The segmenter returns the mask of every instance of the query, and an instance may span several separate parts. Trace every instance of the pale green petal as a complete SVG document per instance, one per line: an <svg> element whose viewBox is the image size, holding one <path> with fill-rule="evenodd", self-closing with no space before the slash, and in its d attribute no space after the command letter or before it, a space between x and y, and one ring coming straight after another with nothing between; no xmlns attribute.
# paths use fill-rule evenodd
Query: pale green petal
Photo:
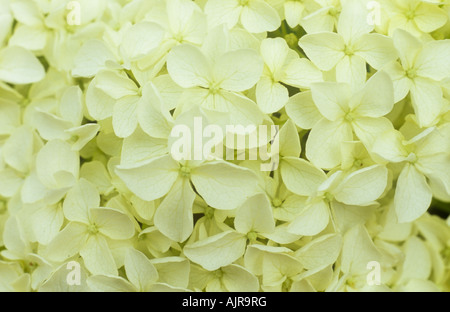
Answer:
<svg viewBox="0 0 450 312"><path fill-rule="evenodd" d="M391 79L385 72L378 72L369 79L364 88L361 99L354 109L357 114L368 117L381 117L386 115L391 112L394 106L394 87ZM379 91L383 89L383 93Z"/></svg>
<svg viewBox="0 0 450 312"><path fill-rule="evenodd" d="M289 224L288 231L291 233L299 235L308 236L313 236L318 234L324 230L328 224L330 219L329 206L323 201L321 200L317 202L312 204L303 209L303 211Z"/></svg>
<svg viewBox="0 0 450 312"><path fill-rule="evenodd" d="M239 2L236 0L211 0L206 2L205 9L205 13L207 14L208 20L213 26L223 24L227 24L228 28L232 28L236 25L239 20L240 14L242 9L239 5Z"/></svg>
<svg viewBox="0 0 450 312"><path fill-rule="evenodd" d="M173 287L186 288L188 287L190 277L191 269L191 264L188 259L181 257L166 257L164 258L160 258L152 259L151 262L157 270L159 277L158 282L167 284L173 286Z"/></svg>
<svg viewBox="0 0 450 312"><path fill-rule="evenodd" d="M340 148L342 142L347 141L353 141L353 136L351 127L348 123L340 121L332 122L325 119L322 119L314 126L309 136L306 146L306 154L309 160L316 166L320 168L329 169L333 168L339 165L341 161Z"/></svg>
<svg viewBox="0 0 450 312"><path fill-rule="evenodd" d="M74 222L71 222L62 230L48 246L46 250L46 256L51 260L60 262L65 260L77 254L83 247L87 242L89 236L87 230L86 225Z"/></svg>
<svg viewBox="0 0 450 312"><path fill-rule="evenodd" d="M74 152L69 144L60 140L51 140L39 152L36 159L36 169L38 177L45 186L52 189L59 189L72 186L78 177L80 161L78 153Z"/></svg>
<svg viewBox="0 0 450 312"><path fill-rule="evenodd" d="M132 61L134 61L144 57L159 46L163 39L164 35L164 31L162 27L155 23L145 22L145 21L136 24L129 28L127 30L124 34L124 37L121 46L125 55Z"/></svg>
<svg viewBox="0 0 450 312"><path fill-rule="evenodd" d="M264 1L260 0L253 0L248 3L248 5L244 6L241 13L241 22L246 30L252 33L261 33L267 31L274 31L280 26L281 22L280 18L276 10Z"/></svg>
<svg viewBox="0 0 450 312"><path fill-rule="evenodd" d="M19 105L11 101L0 99L0 135L4 135L11 134L14 129L20 125L20 120L21 114Z"/></svg>
<svg viewBox="0 0 450 312"><path fill-rule="evenodd" d="M292 120L288 120L283 126L279 132L280 140L280 144L279 151L280 155L285 157L288 156L295 157L299 157L301 152L301 147L299 135L296 127Z"/></svg>
<svg viewBox="0 0 450 312"><path fill-rule="evenodd" d="M427 280L431 274L432 266L430 254L424 242L420 239L416 237L410 237L406 242L404 246L405 258L401 271L400 282L405 282L411 279L420 279Z"/></svg>
<svg viewBox="0 0 450 312"><path fill-rule="evenodd" d="M256 95L257 103L261 110L263 112L268 114L276 112L283 108L289 100L289 93L286 87L279 83L273 82L271 78L263 76L257 85L256 90Z"/></svg>
<svg viewBox="0 0 450 312"><path fill-rule="evenodd" d="M314 102L310 90L305 92L301 92L291 97L286 105L286 112L289 117L294 121L296 125L304 129L309 129L313 128L316 123L323 117Z"/></svg>
<svg viewBox="0 0 450 312"><path fill-rule="evenodd" d="M375 118L367 117L362 117L358 118L352 122L353 129L356 135L368 150L372 150L370 149L379 136L384 133L395 130L390 120L384 117Z"/></svg>
<svg viewBox="0 0 450 312"><path fill-rule="evenodd" d="M33 53L23 48L15 46L11 46L0 50L0 80L8 83L17 84L26 84L38 82L44 78L45 74L44 68L38 60L33 54Z"/></svg>
<svg viewBox="0 0 450 312"><path fill-rule="evenodd" d="M310 88L312 83L321 82L323 81L323 74L317 67L312 64L312 62L304 58L299 58L301 59L296 59L289 63L285 69L285 74L282 80L283 83L296 87L301 88Z"/></svg>
<svg viewBox="0 0 450 312"><path fill-rule="evenodd" d="M314 196L316 193L318 188L326 179L325 173L304 159L292 157L284 157L281 163L281 175L284 183L289 190L294 193L303 196Z"/></svg>
<svg viewBox="0 0 450 312"><path fill-rule="evenodd" d="M342 118L348 110L351 93L349 85L342 83L325 82L321 83L311 84L311 89L312 95L314 102L322 115L326 118L331 121L335 121Z"/></svg>
<svg viewBox="0 0 450 312"><path fill-rule="evenodd" d="M367 22L367 17L369 13L364 3L358 0L350 0L342 5L343 8L340 14L339 19L337 26L338 33L343 37L346 43L350 43L353 39L360 38L364 34L366 34L372 31L374 27Z"/></svg>
<svg viewBox="0 0 450 312"><path fill-rule="evenodd" d="M372 261L381 261L381 254L375 246L366 229L363 225L357 225L351 229L345 234L341 257L341 270L345 273L353 273L354 275L361 274L368 274L367 264Z"/></svg>
<svg viewBox="0 0 450 312"><path fill-rule="evenodd" d="M253 87L258 82L263 70L263 62L260 56L256 51L249 49L242 49L230 52L229 52L222 55L217 61L214 67L213 77L215 82L223 89L236 92L239 92L247 90Z"/></svg>
<svg viewBox="0 0 450 312"><path fill-rule="evenodd" d="M128 280L140 291L148 291L158 279L158 273L155 267L145 255L139 251L135 249L129 248L125 256L125 269Z"/></svg>
<svg viewBox="0 0 450 312"><path fill-rule="evenodd" d="M210 66L204 54L196 47L185 44L173 48L168 57L167 62L167 68L172 79L179 85L184 88L199 86L206 88L209 87L210 77Z"/></svg>
<svg viewBox="0 0 450 312"><path fill-rule="evenodd" d="M442 40L438 41L432 41L425 44L422 50L419 54L416 61L417 74L420 76L430 78L439 81L449 76L450 69L450 65L446 56L450 54L450 40Z"/></svg>
<svg viewBox="0 0 450 312"><path fill-rule="evenodd" d="M444 104L443 97L443 93L440 85L431 80L426 78L416 77L412 86L411 91L411 95L413 107L419 122L419 125L423 127L431 126L437 117L439 116L443 109Z"/></svg>
<svg viewBox="0 0 450 312"><path fill-rule="evenodd" d="M137 111L140 98L137 96L127 96L117 101L114 107L113 112L113 123L114 131L117 136L121 138L125 138L129 136L136 130L138 123L138 113Z"/></svg>
<svg viewBox="0 0 450 312"><path fill-rule="evenodd" d="M328 234L320 237L312 241L301 248L295 252L295 256L302 264L305 268L309 270L317 268L325 267L334 263L337 259L341 251L342 243L342 237L337 234Z"/></svg>
<svg viewBox="0 0 450 312"><path fill-rule="evenodd" d="M131 167L140 163L143 163L147 161L152 158L159 157L168 153L168 144L167 140L154 138L149 136L145 132L138 128L132 135L124 139L122 146L121 161L121 165L125 167Z"/></svg>
<svg viewBox="0 0 450 312"><path fill-rule="evenodd" d="M361 56L364 59L374 68L379 70L385 65L391 62L396 60L398 56L396 51L394 47L392 38L380 34L374 33L362 35L356 43L354 47L355 51L355 55Z"/></svg>
<svg viewBox="0 0 450 312"><path fill-rule="evenodd" d="M131 220L126 214L118 210L111 208L90 208L90 216L91 222L95 224L99 232L108 237L112 239L120 240L129 239L133 236L135 231L133 222Z"/></svg>
<svg viewBox="0 0 450 312"><path fill-rule="evenodd" d="M80 254L84 261L86 267L88 271L94 275L110 275L117 276L117 270L115 262L109 247L105 238L101 235L91 235L87 240L85 245L80 249Z"/></svg>
<svg viewBox="0 0 450 312"><path fill-rule="evenodd" d="M236 208L244 202L249 197L256 194L258 180L255 174L249 170L224 161L219 161L205 164L192 170L191 175L191 179L197 191L209 205L215 208L225 210L231 210Z"/></svg>
<svg viewBox="0 0 450 312"><path fill-rule="evenodd" d="M289 48L285 40L281 38L267 38L262 41L260 50L264 62L272 74L276 75L282 71L288 56Z"/></svg>
<svg viewBox="0 0 450 312"><path fill-rule="evenodd" d="M184 251L184 255L192 261L199 264L204 268L210 271L213 271L230 264L242 257L245 251L247 238L242 234L231 231L227 231L196 242L192 244L185 246Z"/></svg>
<svg viewBox="0 0 450 312"><path fill-rule="evenodd" d="M361 57L357 55L350 56L346 56L337 64L336 69L336 80L339 82L347 83L352 86L353 90L357 90L362 87L362 86L366 80L367 72L366 65L366 61Z"/></svg>
<svg viewBox="0 0 450 312"><path fill-rule="evenodd" d="M91 208L95 208L99 207L100 203L100 195L95 187L91 183L84 179L80 179L78 183L68 192L64 201L63 210L64 208L64 214L67 219L71 221L77 221L82 223L89 224L89 211Z"/></svg>
<svg viewBox="0 0 450 312"><path fill-rule="evenodd" d="M135 292L137 291L135 287L128 281L121 277L113 276L98 275L94 275L87 278L87 283L90 289L94 292L125 292L123 293Z"/></svg>
<svg viewBox="0 0 450 312"><path fill-rule="evenodd" d="M137 114L138 116L139 124L144 132L155 138L165 139L169 136L173 126L173 119L169 112L167 111L160 94L156 88L151 82L143 87L143 94L141 100L139 101Z"/></svg>
<svg viewBox="0 0 450 312"><path fill-rule="evenodd" d="M183 242L191 235L193 228L193 221L192 206L196 196L190 184L189 179L183 178L178 178L167 195L157 209L154 218L155 225L162 234L175 241L179 242Z"/></svg>
<svg viewBox="0 0 450 312"><path fill-rule="evenodd" d="M15 129L15 130L5 143L2 148L2 153L5 161L8 165L17 170L21 172L26 172L30 169L31 165L33 149L33 134L30 128L23 126Z"/></svg>
<svg viewBox="0 0 450 312"><path fill-rule="evenodd" d="M427 183L425 176L418 171L412 164L406 164L398 179L395 195L395 209L398 217L398 221L402 223L416 220L427 211L431 203L432 195L431 190Z"/></svg>
<svg viewBox="0 0 450 312"><path fill-rule="evenodd" d="M91 77L95 76L98 72L106 68L106 61L112 61L116 58L104 42L96 39L93 39L86 42L80 49L75 57L74 62L74 67L71 74L75 77Z"/></svg>
<svg viewBox="0 0 450 312"><path fill-rule="evenodd" d="M257 278L245 268L238 265L233 264L222 268L223 276L221 281L227 290L231 292L259 292L259 282Z"/></svg>
<svg viewBox="0 0 450 312"><path fill-rule="evenodd" d="M252 232L267 233L273 232L275 228L275 224L272 212L272 208L270 202L265 194L258 194L246 200L243 205L238 208L236 212L236 216L234 222L235 227L238 232L245 234Z"/></svg>
<svg viewBox="0 0 450 312"><path fill-rule="evenodd" d="M129 189L143 200L150 201L160 198L168 192L178 177L178 171L179 167L178 163L169 156L163 156L149 160L138 166L118 166L116 170L117 175L123 180Z"/></svg>
<svg viewBox="0 0 450 312"><path fill-rule="evenodd" d="M326 32L322 33L309 34L304 36L300 39L299 45L314 64L320 69L324 71L328 71L332 69L344 58L345 54L344 55L345 44L343 38L336 33Z"/></svg>
<svg viewBox="0 0 450 312"><path fill-rule="evenodd" d="M352 173L346 177L344 179L333 193L336 199L341 202L350 205L356 205L365 206L378 199L382 195L386 188L388 180L388 171L385 166L375 165L370 167L359 170Z"/></svg>

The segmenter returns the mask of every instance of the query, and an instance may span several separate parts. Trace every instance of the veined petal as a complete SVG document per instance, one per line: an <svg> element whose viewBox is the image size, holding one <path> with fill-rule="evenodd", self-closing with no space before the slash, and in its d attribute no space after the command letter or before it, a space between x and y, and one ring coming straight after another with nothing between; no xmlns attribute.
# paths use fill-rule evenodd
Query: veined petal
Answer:
<svg viewBox="0 0 450 312"><path fill-rule="evenodd" d="M157 158L152 159L138 166L130 167L118 166L116 170L117 175L122 179L130 190L143 200L150 201L160 198L166 194L172 187L178 176L179 164L169 156L165 155Z"/></svg>
<svg viewBox="0 0 450 312"><path fill-rule="evenodd" d="M272 74L275 74L282 70L284 66L288 56L289 51L289 47L284 39L280 38L267 38L262 41L260 51L264 62Z"/></svg>
<svg viewBox="0 0 450 312"><path fill-rule="evenodd" d="M240 205L249 197L256 194L258 180L256 176L251 170L223 161L218 161L204 164L192 170L191 179L196 189L209 205L217 209L227 210L231 210L236 208Z"/></svg>
<svg viewBox="0 0 450 312"><path fill-rule="evenodd" d="M294 121L296 125L303 129L309 129L313 128L316 123L323 118L320 112L315 104L313 100L311 91L307 91L305 92L301 92L291 97L286 105L286 112L289 117Z"/></svg>
<svg viewBox="0 0 450 312"><path fill-rule="evenodd" d="M443 94L441 86L437 83L431 80L426 78L417 77L414 79L414 83L411 88L411 93L412 103L418 120L421 127L425 127L433 125L433 124L442 111L444 105Z"/></svg>
<svg viewBox="0 0 450 312"><path fill-rule="evenodd" d="M434 4L426 3L428 2L422 2L415 11L414 21L420 30L425 33L429 33L434 31L440 28L445 25L448 20L448 16L446 11Z"/></svg>
<svg viewBox="0 0 450 312"><path fill-rule="evenodd" d="M329 206L323 201L321 200L316 203L312 204L304 209L288 226L288 232L299 235L309 236L313 236L318 234L325 229L329 222L330 215L329 210Z"/></svg>
<svg viewBox="0 0 450 312"><path fill-rule="evenodd" d="M162 234L177 242L184 242L192 234L193 228L193 219L192 208L196 195L192 189L189 179L184 178L176 180L172 188L157 209L154 218L155 225Z"/></svg>
<svg viewBox="0 0 450 312"><path fill-rule="evenodd" d="M355 50L355 54L360 56L364 59L374 68L378 70L383 66L391 62L396 60L398 56L394 46L392 38L380 34L373 33L362 35L355 44L354 48Z"/></svg>
<svg viewBox="0 0 450 312"><path fill-rule="evenodd" d="M14 84L24 84L35 83L42 80L45 76L45 71L42 65L34 55L33 53L23 48L15 46L11 46L0 50L0 80Z"/></svg>
<svg viewBox="0 0 450 312"><path fill-rule="evenodd" d="M326 82L322 83L316 83L311 85L311 89L312 95L314 102L322 115L327 119L331 121L335 121L341 119L345 114L348 110L350 99L351 94L350 85L342 83Z"/></svg>
<svg viewBox="0 0 450 312"><path fill-rule="evenodd" d="M397 186L395 196L395 210L397 214L398 220L400 223L411 222L417 219L426 212L430 205L431 204L432 194L431 190L427 183L425 176L416 169L414 165L406 164L399 177L397 182Z"/></svg>
<svg viewBox="0 0 450 312"><path fill-rule="evenodd" d="M126 272L127 277L138 290L143 291L148 291L158 279L158 273L155 267L145 255L141 252L133 248L127 250L125 257L124 265Z"/></svg>
<svg viewBox="0 0 450 312"><path fill-rule="evenodd" d="M275 222L273 217L272 208L270 203L266 195L261 193L247 199L242 206L239 207L236 212L236 216L234 222L236 230L241 233L246 234L251 232L266 233L272 233L275 229Z"/></svg>
<svg viewBox="0 0 450 312"><path fill-rule="evenodd" d="M228 231L218 234L185 246L184 251L187 258L194 262L199 264L208 271L213 271L232 263L244 255L247 239L245 235L232 231Z"/></svg>
<svg viewBox="0 0 450 312"><path fill-rule="evenodd" d="M306 54L317 67L324 71L328 71L334 68L345 56L344 52L345 46L344 40L338 34L330 32L323 32L321 33L309 34L302 37L299 42L300 47L304 50Z"/></svg>
<svg viewBox="0 0 450 312"><path fill-rule="evenodd" d="M214 26L219 25L224 23L231 29L238 23L242 8L239 4L238 0L211 0L206 3L205 8L205 12L207 15L209 23Z"/></svg>
<svg viewBox="0 0 450 312"><path fill-rule="evenodd" d="M351 85L353 90L357 90L361 88L366 80L367 72L366 65L366 61L361 57L357 55L350 56L346 56L337 64L336 69L336 81L341 82L347 83Z"/></svg>
<svg viewBox="0 0 450 312"><path fill-rule="evenodd" d="M271 78L263 76L256 86L256 95L257 103L260 108L262 112L268 114L276 112L283 108L289 100L289 93L286 87L279 83L273 82Z"/></svg>
<svg viewBox="0 0 450 312"><path fill-rule="evenodd" d="M353 135L351 127L348 123L340 121L331 122L325 119L322 119L314 126L309 136L306 146L306 154L308 158L315 166L325 169L331 169L339 165L341 161L340 148L341 150L341 143L345 141L353 141Z"/></svg>
<svg viewBox="0 0 450 312"><path fill-rule="evenodd" d="M105 238L101 235L90 235L85 245L80 249L80 254L84 261L86 267L88 271L94 275L110 275L115 276L118 274L116 264L112 254Z"/></svg>
<svg viewBox="0 0 450 312"><path fill-rule="evenodd" d="M369 13L364 3L358 0L349 0L343 6L342 10L340 14L337 26L338 33L343 37L346 43L350 43L354 40L361 37L364 34L370 33L373 29L375 27L367 22L367 17Z"/></svg>
<svg viewBox="0 0 450 312"><path fill-rule="evenodd" d="M388 74L393 81L394 91L394 102L397 103L403 99L407 96L411 88L413 83L411 79L407 78L405 69L401 65L401 64L395 61L388 64L381 69Z"/></svg>
<svg viewBox="0 0 450 312"><path fill-rule="evenodd" d="M241 49L235 51L227 52L220 57L214 67L214 78L216 83L223 89L231 91L239 92L247 90L253 87L259 80L263 70L263 61L256 51L249 49Z"/></svg>
<svg viewBox="0 0 450 312"><path fill-rule="evenodd" d="M243 7L241 14L241 22L246 30L252 33L261 33L267 31L273 31L277 29L281 25L281 20L276 10L264 1L260 0L253 0Z"/></svg>
<svg viewBox="0 0 450 312"><path fill-rule="evenodd" d="M284 9L285 13L286 21L291 28L298 26L302 18L303 13L305 9L305 5L301 2L295 1L286 1L284 5Z"/></svg>
<svg viewBox="0 0 450 312"><path fill-rule="evenodd" d="M70 222L50 243L47 247L46 252L46 256L50 259L54 261L61 262L77 254L86 243L88 238L88 233L86 225L80 223L74 222Z"/></svg>
<svg viewBox="0 0 450 312"><path fill-rule="evenodd" d="M206 88L209 87L209 83L211 82L210 71L210 66L205 55L201 52L199 48L190 45L184 44L172 49L167 58L167 69L172 79L179 85L184 88L189 88L199 86Z"/></svg>
<svg viewBox="0 0 450 312"><path fill-rule="evenodd" d="M432 41L425 44L423 48L417 57L415 64L415 67L417 71L417 75L424 77L430 78L435 80L440 81L450 76L450 63L447 56L450 55L450 40L446 40Z"/></svg>
<svg viewBox="0 0 450 312"><path fill-rule="evenodd" d="M90 216L91 222L95 224L98 229L100 233L112 239L118 240L122 240L131 238L135 232L134 228L134 224L129 217L124 213L116 209L110 208L90 208Z"/></svg>
<svg viewBox="0 0 450 312"><path fill-rule="evenodd" d="M381 71L377 73L368 80L362 92L362 97L358 105L354 109L355 112L363 116L376 118L384 116L391 112L394 106L394 87L391 78L385 73Z"/></svg>
<svg viewBox="0 0 450 312"><path fill-rule="evenodd" d="M285 69L285 74L282 82L295 87L302 88L310 88L312 83L321 82L323 81L323 73L310 61L304 58L299 58L294 60L287 65Z"/></svg>
<svg viewBox="0 0 450 312"><path fill-rule="evenodd" d="M99 207L100 203L100 195L94 185L84 179L80 179L78 183L67 193L63 206L64 214L67 219L71 221L77 221L82 223L89 224L89 209Z"/></svg>
<svg viewBox="0 0 450 312"><path fill-rule="evenodd" d="M355 133L368 150L370 150L375 141L379 136L387 131L395 130L392 124L387 118L383 117L376 118L366 117L361 117L363 118L358 118L352 122L352 126Z"/></svg>
<svg viewBox="0 0 450 312"><path fill-rule="evenodd" d="M300 158L290 157L284 157L281 163L281 175L284 183L289 190L294 193L303 196L315 196L319 186L326 180L326 176L324 172L305 160Z"/></svg>
<svg viewBox="0 0 450 312"><path fill-rule="evenodd" d="M388 180L388 171L385 166L375 165L370 167L359 170L352 173L346 177L344 179L333 193L336 199L337 200L348 205L365 206L378 199L382 195L386 188Z"/></svg>

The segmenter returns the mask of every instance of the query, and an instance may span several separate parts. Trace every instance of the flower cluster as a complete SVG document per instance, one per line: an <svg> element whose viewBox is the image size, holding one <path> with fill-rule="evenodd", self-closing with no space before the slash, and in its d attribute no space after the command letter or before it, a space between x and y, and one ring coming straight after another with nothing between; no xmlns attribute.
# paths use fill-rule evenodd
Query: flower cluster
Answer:
<svg viewBox="0 0 450 312"><path fill-rule="evenodd" d="M450 40L450 0L131 0L0 0L0 291L450 291ZM182 135L182 128L212 139L200 147L196 139ZM254 127L263 126L277 129L252 141ZM204 131L199 122L228 131ZM200 148L209 157L191 157ZM235 139L251 143L236 146Z"/></svg>

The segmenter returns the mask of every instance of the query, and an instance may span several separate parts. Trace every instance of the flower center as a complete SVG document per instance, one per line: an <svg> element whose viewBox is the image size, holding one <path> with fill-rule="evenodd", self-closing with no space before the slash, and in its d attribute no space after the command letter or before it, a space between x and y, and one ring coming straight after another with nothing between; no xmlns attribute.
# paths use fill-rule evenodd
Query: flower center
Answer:
<svg viewBox="0 0 450 312"><path fill-rule="evenodd" d="M361 168L363 165L363 161L359 159L356 159L353 164L354 168Z"/></svg>
<svg viewBox="0 0 450 312"><path fill-rule="evenodd" d="M344 51L345 55L349 56L353 56L354 55L354 51L352 46L346 46Z"/></svg>
<svg viewBox="0 0 450 312"><path fill-rule="evenodd" d="M410 153L407 158L406 160L412 164L415 164L413 163L417 162L418 158L416 154L414 153Z"/></svg>
<svg viewBox="0 0 450 312"><path fill-rule="evenodd" d="M255 242L257 239L257 235L258 237L257 233L252 231L253 232L249 232L247 235L247 239L248 238L250 242Z"/></svg>
<svg viewBox="0 0 450 312"><path fill-rule="evenodd" d="M354 121L355 117L356 116L352 113L350 112L346 114L345 117L344 117L347 122L351 122Z"/></svg>
<svg viewBox="0 0 450 312"><path fill-rule="evenodd" d="M208 206L207 208L206 206L205 213L205 217L209 218L207 219L212 219L214 215L214 209Z"/></svg>
<svg viewBox="0 0 450 312"><path fill-rule="evenodd" d="M281 199L277 198L276 198L272 200L272 204L275 208L279 208L282 205L283 201Z"/></svg>
<svg viewBox="0 0 450 312"><path fill-rule="evenodd" d="M215 277L219 279L222 278L223 274L223 271L220 269L219 269L215 271L214 272Z"/></svg>
<svg viewBox="0 0 450 312"><path fill-rule="evenodd" d="M250 0L239 0L239 4L240 6L244 6L248 5L248 4Z"/></svg>
<svg viewBox="0 0 450 312"><path fill-rule="evenodd" d="M325 201L330 202L334 200L334 195L328 192L327 191L324 195L324 197Z"/></svg>
<svg viewBox="0 0 450 312"><path fill-rule="evenodd" d="M95 235L96 234L99 232L97 225L94 222L92 225L91 223L88 227L88 230L89 234Z"/></svg>
<svg viewBox="0 0 450 312"><path fill-rule="evenodd" d="M328 13L330 16L335 17L339 14L339 10L336 8L334 7L330 9Z"/></svg>
<svg viewBox="0 0 450 312"><path fill-rule="evenodd" d="M209 90L210 94L215 94L219 93L220 89L220 85L215 83L211 83L209 87Z"/></svg>
<svg viewBox="0 0 450 312"><path fill-rule="evenodd" d="M410 20L414 19L416 15L414 10L409 10L411 11L407 11L405 14L405 17L409 20Z"/></svg>
<svg viewBox="0 0 450 312"><path fill-rule="evenodd" d="M406 76L411 79L415 79L413 78L417 77L417 71L413 68L409 69L406 72Z"/></svg>
<svg viewBox="0 0 450 312"><path fill-rule="evenodd" d="M179 172L182 177L189 178L191 173L191 169L189 167L185 166L181 166L179 170Z"/></svg>

